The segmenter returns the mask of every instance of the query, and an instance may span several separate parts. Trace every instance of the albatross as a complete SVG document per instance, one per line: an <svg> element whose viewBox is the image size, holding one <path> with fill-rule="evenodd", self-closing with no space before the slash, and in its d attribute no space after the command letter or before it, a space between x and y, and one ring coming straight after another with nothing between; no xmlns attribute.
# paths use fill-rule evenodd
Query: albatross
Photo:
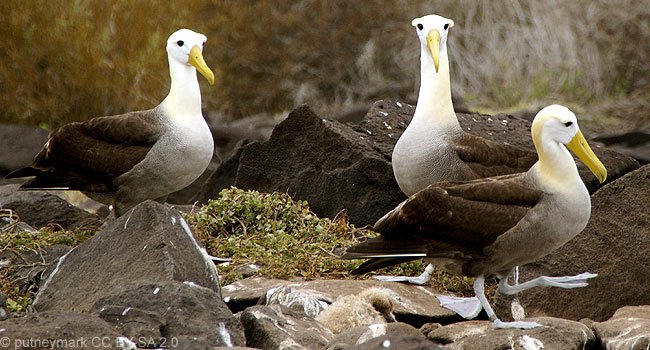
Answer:
<svg viewBox="0 0 650 350"><path fill-rule="evenodd" d="M590 195L579 175L576 164L568 150L574 153L602 183L607 178L607 171L588 145L578 126L577 118L567 107L552 105L541 109L532 123L532 139L540 159L527 172L467 181L441 182L431 185L411 196L379 220L373 228L382 235L349 248L342 257L350 259L371 258L353 272L361 274L383 267L421 258L451 273L477 278L473 286L476 297L496 327L534 328L540 324L525 321L505 322L499 320L484 295L484 278L493 275L500 279L499 292L514 294L535 286L552 286L566 288L584 287L595 274L586 273L574 276L556 277L542 277L514 286L508 285L507 278L514 267L535 261L559 248L583 230L589 220L591 208Z"/></svg>
<svg viewBox="0 0 650 350"><path fill-rule="evenodd" d="M395 145L392 155L392 165L395 178L401 190L408 196L412 195L432 184L441 181L462 181L527 171L538 159L534 152L506 144L495 142L465 132L460 126L452 103L450 83L450 70L447 46L448 31L454 26L453 20L436 15L427 15L413 20L411 24L415 27L420 43L420 64L421 72L420 87L417 104L412 120Z"/></svg>
<svg viewBox="0 0 650 350"><path fill-rule="evenodd" d="M447 44L448 32L454 25L453 20L437 15L429 15L411 20L420 42L420 88L417 104L412 120L395 145L392 155L392 166L395 178L401 190L409 197L432 184L441 181L464 181L527 171L537 160L537 156L534 152L506 144L496 142L465 132L459 124L452 102L450 83L450 71ZM405 281L417 284L424 284L429 280L434 266L428 265L422 275L416 277L394 276L377 276L378 279L386 281Z"/></svg>
<svg viewBox="0 0 650 350"><path fill-rule="evenodd" d="M206 36L188 29L181 29L171 34L166 44L171 78L171 87L168 95L160 104L152 109L132 112L120 115L97 117L84 122L73 122L52 131L40 153L36 155L32 166L8 174L6 178L35 177L22 185L20 189L45 189L78 190L99 202L112 206L114 215L118 217L139 203L151 199L164 203L169 194L187 186L197 179L208 166L214 151L212 135L201 111L201 95L196 72L201 73L213 86L215 77L202 56L203 45L207 40Z"/></svg>

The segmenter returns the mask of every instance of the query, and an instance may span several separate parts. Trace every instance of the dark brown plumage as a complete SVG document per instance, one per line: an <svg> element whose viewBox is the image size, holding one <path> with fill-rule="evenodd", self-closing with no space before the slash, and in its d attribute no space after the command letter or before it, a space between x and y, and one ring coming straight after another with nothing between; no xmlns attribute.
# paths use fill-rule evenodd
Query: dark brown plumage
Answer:
<svg viewBox="0 0 650 350"><path fill-rule="evenodd" d="M354 273L361 274L380 268L416 259L430 257L459 259L464 261L462 273L471 276L478 275L485 271L471 271L471 261L485 259L484 250L495 242L498 237L516 225L543 197L543 192L525 185L525 174L516 174L464 182L443 182L432 185L412 196L395 209L384 216L374 225L374 230L382 233L380 237L372 239L348 249L345 258L381 254L399 256L397 257L373 258L362 264Z"/></svg>
<svg viewBox="0 0 650 350"><path fill-rule="evenodd" d="M153 110L127 113L123 115L100 117L84 122L76 122L68 124L54 130L49 134L47 143L35 157L33 166L10 173L6 178L30 176L37 176L22 185L23 189L38 188L65 188L90 193L95 196L100 195L112 196L116 189L113 183L115 178L127 172L143 160L162 133L158 114Z"/></svg>
<svg viewBox="0 0 650 350"><path fill-rule="evenodd" d="M464 179L457 179L462 180L478 179L502 175L520 173L527 171L538 159L537 154L532 151L506 144L496 142L464 132L460 132L454 139L453 147L459 159L466 164L469 170L466 174L462 175Z"/></svg>

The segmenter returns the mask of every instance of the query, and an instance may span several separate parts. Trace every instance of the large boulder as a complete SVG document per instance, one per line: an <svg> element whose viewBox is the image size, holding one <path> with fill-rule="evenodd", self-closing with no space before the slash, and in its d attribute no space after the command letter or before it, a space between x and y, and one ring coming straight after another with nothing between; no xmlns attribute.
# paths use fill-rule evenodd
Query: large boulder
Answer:
<svg viewBox="0 0 650 350"><path fill-rule="evenodd" d="M25 349L99 349L135 349L134 345L129 339L124 337L109 324L96 316L88 314L49 312L32 314L19 318L14 318L0 322L0 348Z"/></svg>
<svg viewBox="0 0 650 350"><path fill-rule="evenodd" d="M650 305L650 250L650 212L647 207L650 196L650 165L646 165L603 187L592 196L592 212L590 221L584 231L557 251L533 263L520 268L521 273L520 280L525 281L541 275L554 276L572 275L586 271L597 273L597 277L590 280L588 286L580 289L536 288L522 292L518 296L528 315L535 316L547 315L577 320L583 318L589 318L601 322L612 316L617 309L627 305ZM497 295L497 311L504 317L509 315L509 297Z"/></svg>
<svg viewBox="0 0 650 350"><path fill-rule="evenodd" d="M495 329L491 321L470 321L457 323L442 327L435 326L430 329L423 327L423 331L428 339L441 344L448 349L476 350L519 349L523 350L532 349L554 349L573 350L593 349L596 342L594 334L587 326L579 322L547 317L530 319L544 326L532 329Z"/></svg>
<svg viewBox="0 0 650 350"><path fill-rule="evenodd" d="M166 281L168 282L130 284L117 291L98 300L91 310L119 330L123 335L141 342L146 340L147 344L136 344L142 347L152 347L211 348L217 346L245 346L244 332L241 325L218 295L213 290L188 282Z"/></svg>
<svg viewBox="0 0 650 350"><path fill-rule="evenodd" d="M641 306L632 306L624 307L616 311L612 318L604 322L594 323L592 327L596 336L604 349L619 350L646 350L650 348L650 305L645 305Z"/></svg>
<svg viewBox="0 0 650 350"><path fill-rule="evenodd" d="M108 223L104 229L60 259L50 274L44 281L34 302L35 309L41 311L63 311L88 312L97 301L105 296L118 291L126 284L140 281L144 282L187 281L211 289L220 295L218 276L215 268L209 257L178 211L152 201L147 201L135 207L132 212Z"/></svg>
<svg viewBox="0 0 650 350"><path fill-rule="evenodd" d="M18 191L19 185L13 184L0 186L0 208L13 210L20 219L35 228L41 228L50 224L60 225L63 229L68 229L78 227L98 227L101 223L98 216L76 207L57 196L46 191Z"/></svg>
<svg viewBox="0 0 650 350"><path fill-rule="evenodd" d="M314 211L320 216L333 217L343 209L347 209L351 222L357 225L372 225L380 217L405 198L394 179L391 164L392 152L394 145L408 125L414 112L414 106L395 100L382 100L374 103L362 120L347 124L336 121L322 119L306 106L301 106L290 113L286 120L276 126L269 140L248 145L240 155L236 154L232 161L227 162L227 171L215 172L198 195L201 201L216 197L220 190L231 185L246 189L253 189L264 192L282 191L287 192L295 198L307 200ZM492 116L475 113L471 114L457 113L460 124L468 132L489 139L533 150L529 121L502 114ZM634 159L593 144L594 151L608 169L608 182L640 166ZM601 186L582 162L578 161L579 170L590 191L594 191Z"/></svg>

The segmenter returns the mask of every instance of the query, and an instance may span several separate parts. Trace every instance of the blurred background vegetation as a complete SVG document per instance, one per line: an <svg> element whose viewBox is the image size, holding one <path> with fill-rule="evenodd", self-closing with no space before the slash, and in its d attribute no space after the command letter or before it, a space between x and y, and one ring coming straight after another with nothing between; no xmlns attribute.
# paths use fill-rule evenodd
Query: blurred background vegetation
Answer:
<svg viewBox="0 0 650 350"><path fill-rule="evenodd" d="M534 111L545 104L563 103L579 111L581 120L595 123L600 127L648 127L650 104L650 5L648 1L626 0L525 1L521 0L472 1L374 0L357 1L327 0L225 1L189 0L173 2L150 0L62 0L40 1L0 0L0 34L4 39L0 57L0 122L55 127L68 122L155 106L168 92L169 76L164 46L169 34L183 26L208 35L204 56L217 75L217 87L210 87L201 79L205 110L230 120L252 115L282 113L301 103L309 104L330 119L381 98L396 97L415 103L419 81L419 47L410 19L434 12L456 21L449 38L453 91L464 98L471 109L490 113L526 109Z"/></svg>

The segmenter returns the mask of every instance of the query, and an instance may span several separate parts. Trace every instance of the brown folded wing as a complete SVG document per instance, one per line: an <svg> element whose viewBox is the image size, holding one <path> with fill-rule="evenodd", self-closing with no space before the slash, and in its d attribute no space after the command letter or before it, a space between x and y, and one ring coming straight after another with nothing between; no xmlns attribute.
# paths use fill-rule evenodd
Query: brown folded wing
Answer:
<svg viewBox="0 0 650 350"><path fill-rule="evenodd" d="M464 132L458 135L454 140L454 147L459 157L472 171L477 179L495 176L525 172L539 159L535 152L510 145L492 141Z"/></svg>
<svg viewBox="0 0 650 350"><path fill-rule="evenodd" d="M385 266L423 257L482 257L483 249L493 243L499 236L515 226L540 199L543 193L528 185L525 174L515 174L463 182L445 182L432 185L412 196L376 223L375 230L381 233L381 237L369 240L349 249L343 258L355 258L374 257L382 262L378 265L376 260L362 265L362 272L370 271L367 266Z"/></svg>
<svg viewBox="0 0 650 350"><path fill-rule="evenodd" d="M51 132L47 143L36 157L32 168L22 169L16 172L13 177L30 175L38 177L22 186L28 188L66 187L73 189L102 192L110 191L112 179L128 171L143 160L162 132L162 127L158 121L159 117L155 109L114 116L98 117L85 122L77 122L65 125Z"/></svg>

